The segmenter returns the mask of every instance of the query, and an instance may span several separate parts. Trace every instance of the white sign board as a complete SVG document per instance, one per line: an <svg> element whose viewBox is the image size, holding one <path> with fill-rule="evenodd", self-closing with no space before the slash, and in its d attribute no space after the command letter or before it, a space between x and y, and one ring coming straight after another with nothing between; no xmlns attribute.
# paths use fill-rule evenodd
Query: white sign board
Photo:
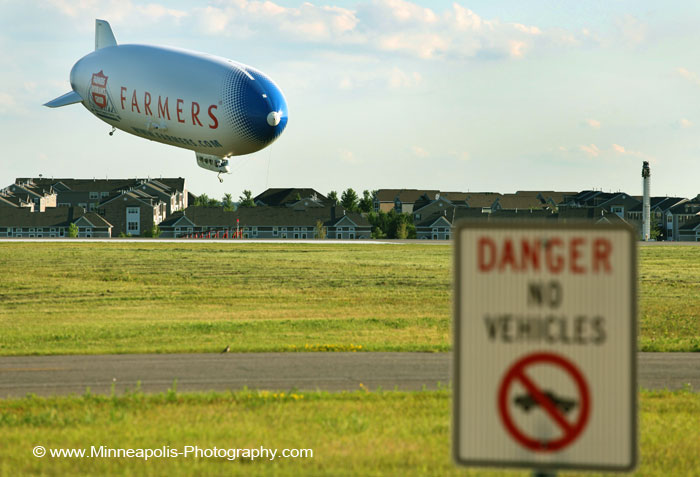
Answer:
<svg viewBox="0 0 700 477"><path fill-rule="evenodd" d="M460 225L455 236L455 309L454 322L455 392L453 416L453 453L458 464L474 466L525 467L549 469L631 470L637 461L636 386L636 243L631 228L618 226L543 224L536 225L479 223Z"/></svg>

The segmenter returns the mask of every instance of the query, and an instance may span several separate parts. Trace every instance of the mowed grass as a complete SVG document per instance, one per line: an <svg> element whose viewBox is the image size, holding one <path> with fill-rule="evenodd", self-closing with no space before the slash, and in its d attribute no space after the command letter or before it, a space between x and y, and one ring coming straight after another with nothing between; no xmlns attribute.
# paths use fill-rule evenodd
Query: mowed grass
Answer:
<svg viewBox="0 0 700 477"><path fill-rule="evenodd" d="M220 244L182 243L170 244L114 242L66 243L0 243L0 262L3 272L0 294L0 355L98 353L218 352L229 343L233 351L357 350L445 351L451 348L451 246L414 244L366 245L232 243ZM700 351L700 246L640 247L640 349L652 351Z"/></svg>
<svg viewBox="0 0 700 477"><path fill-rule="evenodd" d="M449 390L414 392L369 392L365 390L333 394L323 393L278 393L246 390L233 393L145 395L138 393L110 397L89 395L79 397L29 398L0 401L0 475L290 475L435 476L458 475L531 475L525 471L459 469L453 464L450 452L451 394ZM700 394L684 391L674 392L663 391L640 393L640 460L636 476L697 475L700 464L700 427L696 424L700 409ZM38 445L48 448L86 448L158 449L165 446L182 451L186 445L203 448L258 448L279 449L275 460L177 457L173 458L83 458L34 457L31 450ZM302 459L281 459L278 454L284 449L311 449L314 457ZM561 471L562 476L578 474Z"/></svg>
<svg viewBox="0 0 700 477"><path fill-rule="evenodd" d="M0 262L4 271L0 291L0 354L105 353L146 353L219 351L229 343L233 351L269 351L315 349L329 345L331 349L350 350L362 345L362 350L446 350L449 346L451 280L449 247L410 245L238 244L193 244L184 242L175 244L122 243L0 243Z"/></svg>
<svg viewBox="0 0 700 477"><path fill-rule="evenodd" d="M700 351L700 247L692 246L653 246L639 248L639 278L640 282L639 293L639 346L642 351Z"/></svg>

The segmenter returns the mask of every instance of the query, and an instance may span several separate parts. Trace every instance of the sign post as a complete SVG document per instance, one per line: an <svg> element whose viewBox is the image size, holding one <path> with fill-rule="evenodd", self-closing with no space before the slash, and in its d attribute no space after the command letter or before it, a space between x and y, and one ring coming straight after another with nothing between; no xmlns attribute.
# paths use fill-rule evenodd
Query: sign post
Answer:
<svg viewBox="0 0 700 477"><path fill-rule="evenodd" d="M571 469L611 471L633 470L637 460L636 313L636 240L631 228L620 226L541 224L476 223L460 225L455 235L454 352L453 455L458 464L470 466L524 467L544 471Z"/></svg>

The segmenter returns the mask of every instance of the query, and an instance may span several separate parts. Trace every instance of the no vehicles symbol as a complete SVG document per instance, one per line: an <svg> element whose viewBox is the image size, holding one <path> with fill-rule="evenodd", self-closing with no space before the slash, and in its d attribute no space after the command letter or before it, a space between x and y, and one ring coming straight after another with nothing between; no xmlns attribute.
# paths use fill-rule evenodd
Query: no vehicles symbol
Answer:
<svg viewBox="0 0 700 477"><path fill-rule="evenodd" d="M590 409L590 393L586 382L582 374L574 364L557 354L541 352L528 355L518 361L506 372L499 390L498 405L501 418L508 432L517 442L531 450L541 452L550 452L562 449L574 442L584 429L588 421ZM522 430L514 418L513 413L518 411L518 407L528 413L530 409L538 406L544 411L546 416L552 420L560 431L561 437L550 439L529 435L528 431ZM579 396L573 399L567 396L557 395L557 390L548 389L546 384L538 382L528 374L535 367L552 367L561 371L574 383ZM514 397L510 402L508 398L514 394L510 391L517 382L526 389L526 394ZM578 407L577 418L566 417Z"/></svg>

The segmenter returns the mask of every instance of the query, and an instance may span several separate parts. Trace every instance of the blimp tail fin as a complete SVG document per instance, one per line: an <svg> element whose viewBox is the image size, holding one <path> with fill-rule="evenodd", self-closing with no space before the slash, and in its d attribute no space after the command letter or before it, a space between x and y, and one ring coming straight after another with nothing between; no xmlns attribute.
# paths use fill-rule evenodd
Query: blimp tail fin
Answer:
<svg viewBox="0 0 700 477"><path fill-rule="evenodd" d="M76 103L83 101L82 97L74 91L69 92L55 99L44 104L46 107L54 108Z"/></svg>
<svg viewBox="0 0 700 477"><path fill-rule="evenodd" d="M103 20L96 19L95 24L95 50L107 47L113 46L117 46L117 43L111 28L108 22Z"/></svg>

